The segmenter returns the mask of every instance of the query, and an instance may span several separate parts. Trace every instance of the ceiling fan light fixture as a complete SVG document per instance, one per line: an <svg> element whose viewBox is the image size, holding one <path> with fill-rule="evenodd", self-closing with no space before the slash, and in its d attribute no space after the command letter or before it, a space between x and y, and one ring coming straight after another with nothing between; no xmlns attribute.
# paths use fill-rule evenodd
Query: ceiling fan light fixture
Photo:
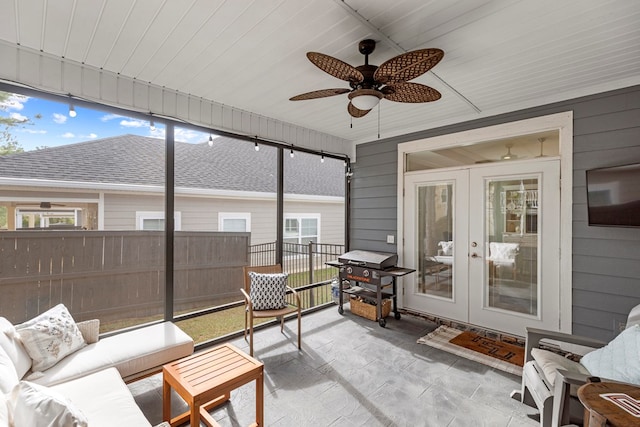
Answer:
<svg viewBox="0 0 640 427"><path fill-rule="evenodd" d="M382 93L376 90L372 89L357 89L349 94L348 96L353 106L360 110L367 111L372 109L377 106L379 102L383 97Z"/></svg>
<svg viewBox="0 0 640 427"><path fill-rule="evenodd" d="M501 156L501 159L504 160L512 160L517 159L518 156L516 154L512 154L509 150L513 147L513 143L509 143L504 146L507 148L507 153Z"/></svg>

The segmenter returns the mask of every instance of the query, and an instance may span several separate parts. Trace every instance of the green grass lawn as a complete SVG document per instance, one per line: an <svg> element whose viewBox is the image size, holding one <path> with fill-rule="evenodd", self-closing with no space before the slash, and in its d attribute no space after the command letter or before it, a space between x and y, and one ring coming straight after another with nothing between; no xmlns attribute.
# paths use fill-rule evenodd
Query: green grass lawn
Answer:
<svg viewBox="0 0 640 427"><path fill-rule="evenodd" d="M244 306L241 306L177 322L176 323L180 328L193 338L196 344L244 329ZM302 310L315 306L321 305L332 300L330 284L298 293L301 299ZM162 319L162 315L122 319L101 324L99 332L103 333L117 330ZM335 269L330 268L316 271L314 278L316 282L331 279L335 273ZM301 284L295 285L296 282L303 283L308 282L308 272L290 274L290 281L293 285L292 287L302 286ZM254 325L269 321L273 319L255 319Z"/></svg>

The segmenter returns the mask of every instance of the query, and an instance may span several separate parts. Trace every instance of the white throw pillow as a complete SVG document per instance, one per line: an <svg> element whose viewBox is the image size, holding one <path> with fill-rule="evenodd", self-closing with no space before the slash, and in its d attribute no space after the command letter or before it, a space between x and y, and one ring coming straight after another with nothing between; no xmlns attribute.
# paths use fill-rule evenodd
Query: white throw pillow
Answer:
<svg viewBox="0 0 640 427"><path fill-rule="evenodd" d="M20 380L31 367L32 363L31 358L24 347L22 343L19 339L14 325L5 318L0 317L0 347L2 347L11 360L14 365L18 377Z"/></svg>
<svg viewBox="0 0 640 427"><path fill-rule="evenodd" d="M71 315L63 304L59 304L44 313L22 324L15 327L27 352L33 361L32 371L43 371L49 368L66 356L78 350L86 345L81 333Z"/></svg>
<svg viewBox="0 0 640 427"><path fill-rule="evenodd" d="M250 289L250 298L252 302L254 310L268 310L285 308L287 304L285 299L288 273L264 274L253 272L249 272L251 282Z"/></svg>
<svg viewBox="0 0 640 427"><path fill-rule="evenodd" d="M514 260L519 248L519 244L514 243L490 242L490 258L494 260Z"/></svg>
<svg viewBox="0 0 640 427"><path fill-rule="evenodd" d="M640 384L640 325L636 324L620 333L617 337L604 347L593 351L582 357L580 363L589 370L590 374L599 377L635 384Z"/></svg>
<svg viewBox="0 0 640 427"><path fill-rule="evenodd" d="M33 427L87 427L88 423L86 416L68 399L47 387L23 381L16 385L11 393L9 402L12 425L16 427L26 426Z"/></svg>
<svg viewBox="0 0 640 427"><path fill-rule="evenodd" d="M440 241L437 246L440 246L442 252L441 253L442 256L452 256L453 254L453 241Z"/></svg>
<svg viewBox="0 0 640 427"><path fill-rule="evenodd" d="M13 362L4 349L0 346L0 395L10 392L20 379L17 374L14 363ZM0 424L0 427L4 426Z"/></svg>

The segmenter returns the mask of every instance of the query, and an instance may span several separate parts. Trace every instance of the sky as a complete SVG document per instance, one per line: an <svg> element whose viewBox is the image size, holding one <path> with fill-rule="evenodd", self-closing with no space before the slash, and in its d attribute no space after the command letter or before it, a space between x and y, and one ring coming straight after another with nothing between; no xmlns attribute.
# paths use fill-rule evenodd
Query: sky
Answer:
<svg viewBox="0 0 640 427"><path fill-rule="evenodd" d="M77 116L69 117L69 104L13 94L6 102L0 104L0 116L11 117L20 120L30 120L25 124L12 128L11 133L26 152L37 148L59 146L125 134L131 134L161 138L164 138L165 132L164 125L155 122L155 130L151 130L149 121L143 120L91 109L74 106ZM210 135L188 129L176 127L176 140L185 142L196 143L206 142ZM42 118L34 118L39 114Z"/></svg>

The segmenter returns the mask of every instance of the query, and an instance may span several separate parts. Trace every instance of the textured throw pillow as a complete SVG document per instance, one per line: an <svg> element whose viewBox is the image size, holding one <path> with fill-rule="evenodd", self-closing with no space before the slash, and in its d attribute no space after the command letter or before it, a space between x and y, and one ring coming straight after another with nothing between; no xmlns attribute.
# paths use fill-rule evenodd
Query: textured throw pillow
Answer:
<svg viewBox="0 0 640 427"><path fill-rule="evenodd" d="M453 254L453 241L441 241L437 244L440 246L441 250L441 255L444 256L452 256Z"/></svg>
<svg viewBox="0 0 640 427"><path fill-rule="evenodd" d="M44 427L87 427L88 423L86 416L68 399L62 395L46 387L25 381L23 381L16 385L11 393L9 402L11 417L15 426Z"/></svg>
<svg viewBox="0 0 640 427"><path fill-rule="evenodd" d="M46 312L22 324L15 327L27 352L33 361L32 371L43 371L49 368L66 356L78 350L86 345L81 333L71 315L63 304L59 304Z"/></svg>
<svg viewBox="0 0 640 427"><path fill-rule="evenodd" d="M519 248L519 244L515 243L490 242L490 258L496 260L514 260L516 255Z"/></svg>
<svg viewBox="0 0 640 427"><path fill-rule="evenodd" d="M288 273L268 274L264 274L253 272L249 272L251 282L250 289L250 298L252 302L254 310L268 310L285 308L287 305L285 297Z"/></svg>
<svg viewBox="0 0 640 427"><path fill-rule="evenodd" d="M91 344L97 342L99 338L99 333L100 323L99 319L92 319L76 323L84 339L87 344Z"/></svg>
<svg viewBox="0 0 640 427"><path fill-rule="evenodd" d="M31 367L32 363L31 358L24 347L22 343L19 339L14 325L5 318L0 317L0 346L6 353L11 360L15 368L18 377L20 380Z"/></svg>
<svg viewBox="0 0 640 427"><path fill-rule="evenodd" d="M640 384L640 325L637 324L626 329L622 332L612 341L604 347L591 352L582 357L580 363L589 370L590 374L599 377L635 384Z"/></svg>

